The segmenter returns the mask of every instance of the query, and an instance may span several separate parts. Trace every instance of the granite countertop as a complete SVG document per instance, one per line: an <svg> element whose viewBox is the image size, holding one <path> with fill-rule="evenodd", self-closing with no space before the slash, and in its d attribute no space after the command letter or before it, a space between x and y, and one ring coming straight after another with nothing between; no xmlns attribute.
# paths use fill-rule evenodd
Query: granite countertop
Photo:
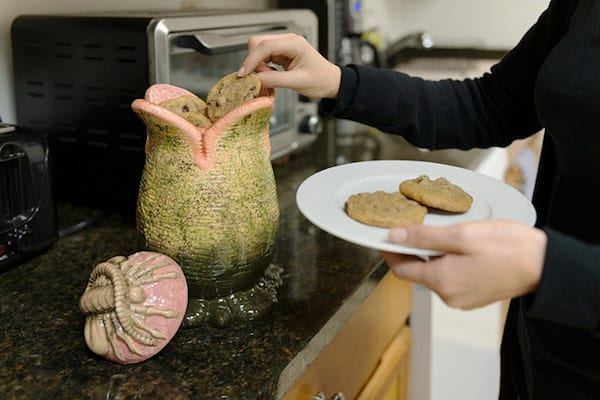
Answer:
<svg viewBox="0 0 600 400"><path fill-rule="evenodd" d="M79 310L78 304L93 266L116 255L128 255L140 250L133 220L125 216L61 204L58 208L60 225L64 227L85 219L96 218L95 223L75 233L61 237L48 251L0 275L0 398L31 399L37 398L86 399L273 399L285 392L319 350L335 332L325 332L324 327L336 330L344 321L331 322L340 309L356 296L366 297L386 270L377 252L339 240L317 229L300 214L295 203L295 193L298 186L306 177L334 163L335 154L330 150L331 135L324 134L312 147L296 155L274 162L281 209L281 225L273 263L284 268L284 284L279 291L279 300L264 320L225 328L206 326L190 329L181 328L171 342L156 356L139 364L119 365L97 356L88 349L83 338L84 316Z"/></svg>
<svg viewBox="0 0 600 400"><path fill-rule="evenodd" d="M378 252L337 239L315 227L300 214L295 201L296 189L304 179L322 169L340 163L378 159L403 159L426 160L459 165L466 156L475 159L482 157L480 150L424 152L409 145L401 139L369 130L359 125L354 126L326 120L326 130L313 145L296 154L273 161L281 211L280 226L273 263L284 268L284 284L279 290L279 300L263 320L222 328L207 326L190 329L181 328L170 343L154 357L139 364L119 365L97 356L88 349L83 338L84 316L79 310L78 303L94 265L117 255L128 255L141 250L133 218L62 204L58 207L60 228L70 227L84 220L96 222L83 229L62 237L46 252L0 275L0 397L11 399L55 398L72 399L272 399L281 397L388 271ZM336 136L336 128L345 130Z"/></svg>

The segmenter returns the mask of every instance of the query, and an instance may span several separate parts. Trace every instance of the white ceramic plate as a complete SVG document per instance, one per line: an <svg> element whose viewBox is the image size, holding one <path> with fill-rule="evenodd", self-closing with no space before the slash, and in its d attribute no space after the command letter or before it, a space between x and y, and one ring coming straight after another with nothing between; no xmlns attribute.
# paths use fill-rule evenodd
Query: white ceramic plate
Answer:
<svg viewBox="0 0 600 400"><path fill-rule="evenodd" d="M423 223L428 225L443 226L461 222L489 219L507 219L520 221L531 226L536 222L536 213L532 205L524 195L514 188L497 179L467 169L437 163L418 161L382 160L374 161L356 162L328 168L308 177L299 187L296 194L297 205L304 216L319 228L341 239L370 248L392 252L424 256L439 255L439 251L415 248L394 244L387 239L389 229L370 226L351 219L344 210L344 204L351 194L381 190L391 192L396 191L403 180L415 178L420 175L427 175L432 179L443 177L460 186L473 197L472 207L468 212L460 214L447 213L430 209Z"/></svg>

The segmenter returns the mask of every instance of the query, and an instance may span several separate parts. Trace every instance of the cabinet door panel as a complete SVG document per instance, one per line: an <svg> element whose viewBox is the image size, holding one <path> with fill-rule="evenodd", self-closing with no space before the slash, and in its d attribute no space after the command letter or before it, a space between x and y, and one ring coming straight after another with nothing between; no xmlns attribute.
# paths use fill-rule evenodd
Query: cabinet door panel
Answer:
<svg viewBox="0 0 600 400"><path fill-rule="evenodd" d="M388 272L369 296L330 342L320 353L283 397L284 400L312 399L320 391L328 398L339 392L343 393L346 399L356 399L381 361L382 354L388 347L402 326L405 326L411 307L411 285Z"/></svg>

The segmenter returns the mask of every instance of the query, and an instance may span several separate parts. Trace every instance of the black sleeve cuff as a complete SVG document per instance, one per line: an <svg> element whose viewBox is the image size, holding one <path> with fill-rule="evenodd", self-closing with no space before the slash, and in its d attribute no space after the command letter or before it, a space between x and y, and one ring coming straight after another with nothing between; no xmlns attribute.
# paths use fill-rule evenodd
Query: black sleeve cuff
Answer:
<svg viewBox="0 0 600 400"><path fill-rule="evenodd" d="M527 312L533 317L546 320L570 327L592 330L598 329L600 325L600 266L598 262L600 258L600 247L587 244L546 227L545 231L548 239L545 263L539 287Z"/></svg>
<svg viewBox="0 0 600 400"><path fill-rule="evenodd" d="M345 113L354 100L358 85L358 75L355 69L348 66L338 66L341 71L341 79L337 99L326 98L322 100L322 107L324 112L334 117L338 117Z"/></svg>

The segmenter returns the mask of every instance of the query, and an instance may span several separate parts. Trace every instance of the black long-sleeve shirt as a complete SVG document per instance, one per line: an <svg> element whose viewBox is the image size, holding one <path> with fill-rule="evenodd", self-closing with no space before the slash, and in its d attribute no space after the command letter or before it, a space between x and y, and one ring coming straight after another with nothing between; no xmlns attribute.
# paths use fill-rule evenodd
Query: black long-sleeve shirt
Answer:
<svg viewBox="0 0 600 400"><path fill-rule="evenodd" d="M544 142L533 199L538 216L537 226L547 232L548 242L541 281L536 293L512 300L505 328L502 348L501 399L600 399L600 202L596 196L600 191L600 0L552 0L548 7L516 47L488 72L478 79L429 81L388 70L353 65L342 67L342 77L338 99L324 101L325 110L337 117L355 120L375 127L385 132L399 134L415 145L431 149L506 146L516 139L525 138L545 128Z"/></svg>

